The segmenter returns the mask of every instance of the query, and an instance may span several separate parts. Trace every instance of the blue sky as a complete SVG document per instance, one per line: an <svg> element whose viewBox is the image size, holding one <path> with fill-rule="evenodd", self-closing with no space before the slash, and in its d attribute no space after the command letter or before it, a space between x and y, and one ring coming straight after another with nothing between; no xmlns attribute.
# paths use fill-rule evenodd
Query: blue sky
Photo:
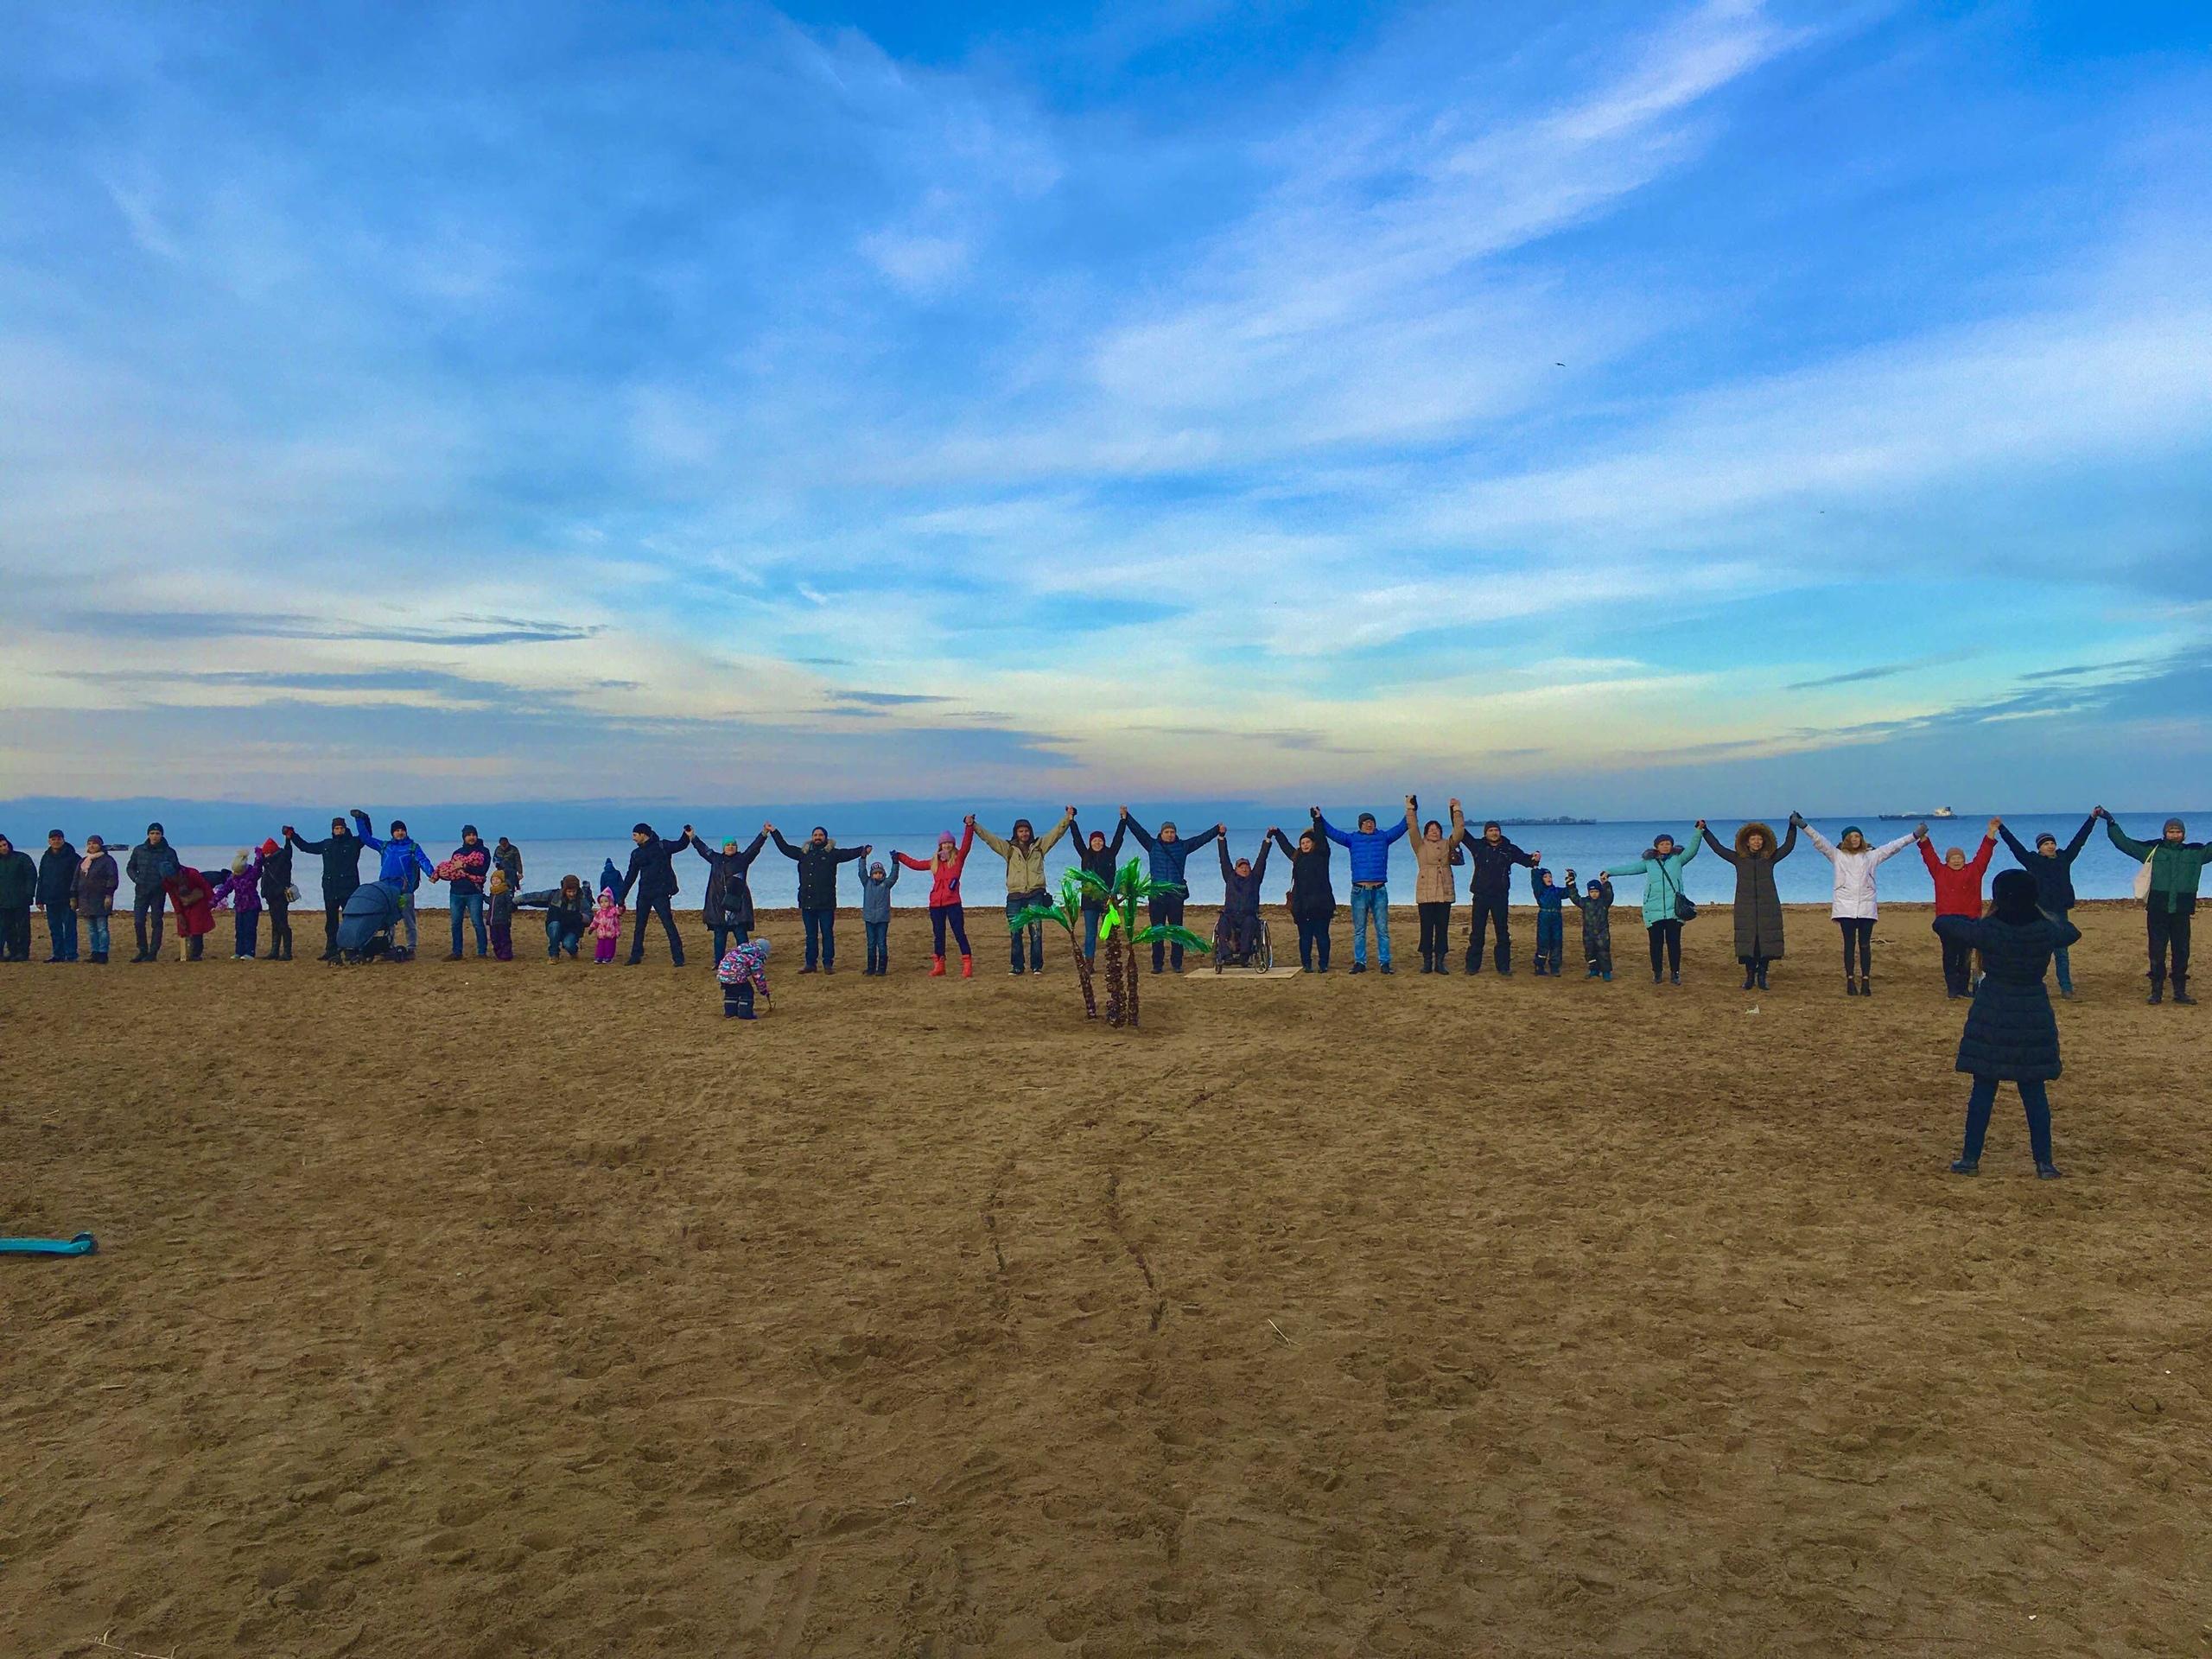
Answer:
<svg viewBox="0 0 2212 1659"><path fill-rule="evenodd" d="M454 798L1239 798L1452 791L1519 809L1620 814L1979 801L2018 809L2173 798L2212 748L2212 13L2199 6L1554 3L1334 7L1171 1L1119 5L11 7L0 108L0 794Z"/></svg>

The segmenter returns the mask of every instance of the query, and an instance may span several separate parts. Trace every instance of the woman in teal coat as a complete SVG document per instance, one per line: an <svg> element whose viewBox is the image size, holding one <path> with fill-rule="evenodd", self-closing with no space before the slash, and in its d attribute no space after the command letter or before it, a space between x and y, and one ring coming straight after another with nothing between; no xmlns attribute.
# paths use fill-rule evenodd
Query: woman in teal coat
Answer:
<svg viewBox="0 0 2212 1659"><path fill-rule="evenodd" d="M1678 845L1671 836L1662 834L1639 860L1607 868L1603 873L1607 878L1641 874L1645 877L1642 915L1647 929L1654 982L1660 983L1663 972L1674 984L1679 985L1682 923L1678 908L1681 895L1681 870L1700 851L1700 841L1694 836L1686 845ZM1694 825L1699 836L1703 834L1707 822L1701 819Z"/></svg>

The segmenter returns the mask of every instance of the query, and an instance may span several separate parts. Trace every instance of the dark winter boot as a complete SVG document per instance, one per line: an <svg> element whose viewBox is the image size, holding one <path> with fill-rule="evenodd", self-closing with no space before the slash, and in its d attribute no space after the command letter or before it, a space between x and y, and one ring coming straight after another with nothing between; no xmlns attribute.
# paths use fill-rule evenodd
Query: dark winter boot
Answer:
<svg viewBox="0 0 2212 1659"><path fill-rule="evenodd" d="M1741 989L1748 991L1756 988L1758 970L1751 964L1748 963L1745 966L1744 979Z"/></svg>
<svg viewBox="0 0 2212 1659"><path fill-rule="evenodd" d="M1756 976L1757 988L1761 990L1769 989L1768 964L1763 961L1757 966Z"/></svg>

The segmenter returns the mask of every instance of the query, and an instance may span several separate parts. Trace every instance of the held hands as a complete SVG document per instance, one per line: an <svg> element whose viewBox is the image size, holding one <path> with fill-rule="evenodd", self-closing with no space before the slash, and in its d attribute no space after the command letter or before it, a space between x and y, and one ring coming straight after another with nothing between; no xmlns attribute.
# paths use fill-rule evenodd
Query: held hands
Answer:
<svg viewBox="0 0 2212 1659"><path fill-rule="evenodd" d="M1215 827L1217 834L1225 836L1226 829L1225 823L1217 823Z"/></svg>
<svg viewBox="0 0 2212 1659"><path fill-rule="evenodd" d="M1923 822L1917 824L1912 833L1914 841L1924 842L1929 839L1929 831L1927 824Z"/></svg>
<svg viewBox="0 0 2212 1659"><path fill-rule="evenodd" d="M2092 817L2102 820L2109 820L2111 816L2104 807L2100 804L2094 808Z"/></svg>
<svg viewBox="0 0 2212 1659"><path fill-rule="evenodd" d="M1694 821L1694 828L1702 834L1707 829L1708 822L1701 817Z"/></svg>
<svg viewBox="0 0 2212 1659"><path fill-rule="evenodd" d="M1323 816L1321 810L1316 805L1309 806L1309 814L1312 819L1317 823L1320 821Z"/></svg>
<svg viewBox="0 0 2212 1659"><path fill-rule="evenodd" d="M693 839L695 836L694 826L687 823L683 827L681 835L679 838L679 843L687 842Z"/></svg>
<svg viewBox="0 0 2212 1659"><path fill-rule="evenodd" d="M963 827L973 828L977 821L973 813L964 814L963 819Z"/></svg>
<svg viewBox="0 0 2212 1659"><path fill-rule="evenodd" d="M1788 821L1792 827L1805 828L1808 822L1802 814L1796 810L1792 810L1789 816Z"/></svg>
<svg viewBox="0 0 2212 1659"><path fill-rule="evenodd" d="M1123 804L1118 810L1120 819L1126 821L1130 817L1129 809Z"/></svg>
<svg viewBox="0 0 2212 1659"><path fill-rule="evenodd" d="M1463 809L1463 804L1459 798L1451 798L1448 801L1448 808L1455 813L1461 812Z"/></svg>
<svg viewBox="0 0 2212 1659"><path fill-rule="evenodd" d="M761 834L772 836L775 832L775 826L772 823L764 822L761 830Z"/></svg>
<svg viewBox="0 0 2212 1659"><path fill-rule="evenodd" d="M2002 827L2002 819L1999 817L1993 817L1988 821L1987 830L1987 836L1993 839Z"/></svg>

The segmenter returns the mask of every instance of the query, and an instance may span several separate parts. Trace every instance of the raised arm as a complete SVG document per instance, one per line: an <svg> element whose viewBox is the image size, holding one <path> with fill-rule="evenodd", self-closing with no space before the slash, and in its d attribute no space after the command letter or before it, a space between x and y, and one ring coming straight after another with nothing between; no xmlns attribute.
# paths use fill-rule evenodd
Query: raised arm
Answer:
<svg viewBox="0 0 2212 1659"><path fill-rule="evenodd" d="M1832 863L1835 861L1836 850L1833 844L1812 824L1808 822L1804 824L1804 833L1818 852ZM1796 826L1793 814L1793 830Z"/></svg>
<svg viewBox="0 0 2212 1659"><path fill-rule="evenodd" d="M1624 876L1647 873L1649 867L1648 861L1640 858L1630 862L1606 868L1600 871L1601 877L1608 879L1617 876Z"/></svg>
<svg viewBox="0 0 2212 1659"><path fill-rule="evenodd" d="M1446 843L1455 850L1466 841L1466 827L1463 809L1459 802L1454 800L1450 803L1451 830Z"/></svg>
<svg viewBox="0 0 2212 1659"><path fill-rule="evenodd" d="M992 851L1004 858L1011 850L1010 842L980 824L976 827L975 832Z"/></svg>
<svg viewBox="0 0 2212 1659"><path fill-rule="evenodd" d="M1144 829L1141 823L1133 817L1124 817L1121 822L1121 828L1124 828L1135 836L1140 845L1149 853L1156 847L1154 837Z"/></svg>
<svg viewBox="0 0 2212 1659"><path fill-rule="evenodd" d="M2083 822L2074 836L2065 845L2063 855L2063 861L2070 864L2081 851L2090 834L2096 821L2095 816L2093 812Z"/></svg>
<svg viewBox="0 0 2212 1659"><path fill-rule="evenodd" d="M894 856L893 863L887 868L885 885L887 892L898 884L901 872L901 865Z"/></svg>
<svg viewBox="0 0 2212 1659"><path fill-rule="evenodd" d="M357 809L353 811L352 816L357 824L359 838L368 849L379 852L385 849L386 842L372 836L372 824L365 813Z"/></svg>
<svg viewBox="0 0 2212 1659"><path fill-rule="evenodd" d="M957 855L963 866L971 849L979 826L971 818L966 823L962 838L957 848Z"/></svg>
<svg viewBox="0 0 2212 1659"><path fill-rule="evenodd" d="M1315 825L1327 839L1349 849L1352 843L1350 836L1330 823L1324 816L1314 819Z"/></svg>
<svg viewBox="0 0 2212 1659"><path fill-rule="evenodd" d="M894 868L902 867L921 872L931 870L932 861L919 858L894 850L893 855Z"/></svg>
<svg viewBox="0 0 2212 1659"><path fill-rule="evenodd" d="M2153 849L2152 844L2136 840L2123 832L2115 818L2107 815L2106 824L2108 838L2114 847L2139 861L2148 858Z"/></svg>
<svg viewBox="0 0 2212 1659"><path fill-rule="evenodd" d="M1221 874L1225 887L1234 877L1233 864L1224 836L1217 840L1217 849Z"/></svg>
<svg viewBox="0 0 2212 1659"><path fill-rule="evenodd" d="M869 849L865 844L847 849L842 848L833 852L833 863L842 863L862 858Z"/></svg>
<svg viewBox="0 0 2212 1659"><path fill-rule="evenodd" d="M1915 838L1910 834L1875 848L1872 853L1872 861L1875 864L1879 864L1904 850L1905 847L1912 843Z"/></svg>
<svg viewBox="0 0 2212 1659"><path fill-rule="evenodd" d="M1976 853L1969 861L1967 868L1979 879L1986 870L1993 855L1997 840L1993 834L1986 834Z"/></svg>
<svg viewBox="0 0 2212 1659"><path fill-rule="evenodd" d="M1716 855L1732 866L1738 863L1738 856L1714 836L1708 827L1700 832L1704 843L1710 846ZM1795 831L1793 827L1792 836L1794 841Z"/></svg>
<svg viewBox="0 0 2212 1659"><path fill-rule="evenodd" d="M320 857L328 850L332 837L316 841L308 841L300 838L294 830L288 828L284 832L284 839L297 850L305 851Z"/></svg>
<svg viewBox="0 0 2212 1659"><path fill-rule="evenodd" d="M1075 820L1074 810L1071 807L1064 814L1058 824L1039 842L1040 851L1048 852L1068 833Z"/></svg>
<svg viewBox="0 0 2212 1659"><path fill-rule="evenodd" d="M1267 838L1263 836L1253 864L1253 878L1256 888L1263 880L1269 855L1271 849Z"/></svg>
<svg viewBox="0 0 2212 1659"><path fill-rule="evenodd" d="M1223 835L1222 826L1217 823L1190 838L1187 844L1190 851L1194 852L1204 845Z"/></svg>
<svg viewBox="0 0 2212 1659"><path fill-rule="evenodd" d="M1382 832L1382 843L1386 848L1406 836L1414 827L1414 817L1410 810L1403 822L1395 822L1388 830Z"/></svg>
<svg viewBox="0 0 2212 1659"><path fill-rule="evenodd" d="M2024 868L2027 867L2031 854L2030 849L2024 846L2013 834L2009 826L1999 824L1999 834L2004 843L2015 858Z"/></svg>
<svg viewBox="0 0 2212 1659"><path fill-rule="evenodd" d="M1775 852L1773 861L1777 863L1790 855L1796 849L1798 836L1798 826L1793 822L1789 825L1788 832Z"/></svg>
<svg viewBox="0 0 2212 1659"><path fill-rule="evenodd" d="M1296 858L1296 849L1294 845L1279 828L1269 831L1268 840L1281 849L1287 857Z"/></svg>
<svg viewBox="0 0 2212 1659"><path fill-rule="evenodd" d="M790 843L778 829L770 832L776 845L784 855L794 861L799 860L802 850Z"/></svg>
<svg viewBox="0 0 2212 1659"><path fill-rule="evenodd" d="M1696 858L1701 849L1702 842L1700 838L1693 837L1682 844L1682 849L1675 866L1677 871ZM1703 828L1700 824L1700 829L1703 833Z"/></svg>

